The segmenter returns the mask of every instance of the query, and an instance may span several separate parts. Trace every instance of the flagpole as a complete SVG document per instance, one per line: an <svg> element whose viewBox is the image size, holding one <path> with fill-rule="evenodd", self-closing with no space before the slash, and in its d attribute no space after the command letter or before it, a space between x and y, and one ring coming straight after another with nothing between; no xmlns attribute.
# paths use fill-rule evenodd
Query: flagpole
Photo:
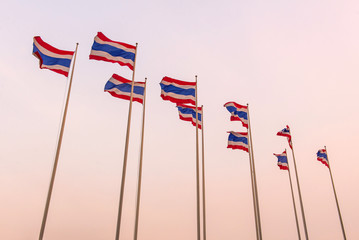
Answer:
<svg viewBox="0 0 359 240"><path fill-rule="evenodd" d="M290 185L291 189L292 199L294 210L296 222L297 231L298 235L298 239L301 240L299 225L298 220L296 207L294 195L292 184L291 177L290 169L289 165L289 161L287 161L288 167L288 173ZM286 148L285 151L286 153Z"/></svg>
<svg viewBox="0 0 359 240"><path fill-rule="evenodd" d="M145 83L143 101L143 110L142 127L141 140L140 159L139 165L138 182L137 194L136 207L136 214L135 225L134 236L134 240L137 240L138 230L139 211L140 203L141 192L142 174L143 152L144 134L145 118L145 114L146 94L146 86L147 78L145 78Z"/></svg>
<svg viewBox="0 0 359 240"><path fill-rule="evenodd" d="M196 86L195 84L195 94L196 114L196 184L197 204L197 240L199 240L201 239L200 234L200 196L199 177L199 146L198 141L199 143L198 134L198 110L197 83L197 74L195 77Z"/></svg>
<svg viewBox="0 0 359 240"><path fill-rule="evenodd" d="M295 170L297 185L299 198L300 202L302 217L305 232L306 240L308 240L309 239L307 229L306 223L304 210L302 198L301 193L299 181L297 170L295 158L294 152L294 148L292 140L292 138L291 136L290 143L291 141L293 161Z"/></svg>
<svg viewBox="0 0 359 240"><path fill-rule="evenodd" d="M202 194L203 220L203 240L206 240L206 212L205 193L205 170L204 151L204 112L203 105L201 106L202 110L202 131Z"/></svg>
<svg viewBox="0 0 359 240"><path fill-rule="evenodd" d="M137 52L138 43L136 43L135 55L133 69L130 98L129 109L127 127L126 138L124 156L121 185L120 195L118 213L117 223L116 234L116 240L119 240L120 232L121 219L122 213L123 200L125 181L127 162L128 153L129 137L130 133L131 117L132 110L133 94L134 87L135 69L136 64Z"/></svg>
<svg viewBox="0 0 359 240"><path fill-rule="evenodd" d="M327 156L328 163L330 175L333 188L334 193L337 206L338 213L341 225L343 236L344 240L346 240L346 236L343 222L340 210L338 201L336 192L333 179L330 165L329 160L328 153L326 147L327 146L324 146Z"/></svg>
<svg viewBox="0 0 359 240"><path fill-rule="evenodd" d="M261 222L260 217L259 203L258 200L258 192L257 187L256 174L254 160L253 146L252 141L252 137L250 119L249 108L249 104L247 104L248 120L248 125L250 144L251 155L250 161L251 167L252 165L253 175L252 174L253 181L255 194L256 210L257 216L256 216L258 223L257 222L258 227L258 231L259 237L260 240L262 239Z"/></svg>
<svg viewBox="0 0 359 240"><path fill-rule="evenodd" d="M76 43L76 48L74 54L74 60L72 68L71 76L70 77L65 106L62 119L59 137L58 139L56 152L55 159L53 167L52 174L48 191L46 203L43 215L42 223L40 232L39 236L39 240L42 240L43 238L49 207L50 204L53 187L59 158L63 135L66 119L68 106L70 95L72 84L73 75L74 71L77 53L77 51L79 43Z"/></svg>
<svg viewBox="0 0 359 240"><path fill-rule="evenodd" d="M258 227L258 220L257 213L256 200L254 184L253 173L253 168L251 162L251 158L252 158L250 149L248 149L249 157L249 163L250 167L251 179L252 193L253 201L254 215L255 219L256 235L256 239L259 240L260 240L260 237Z"/></svg>

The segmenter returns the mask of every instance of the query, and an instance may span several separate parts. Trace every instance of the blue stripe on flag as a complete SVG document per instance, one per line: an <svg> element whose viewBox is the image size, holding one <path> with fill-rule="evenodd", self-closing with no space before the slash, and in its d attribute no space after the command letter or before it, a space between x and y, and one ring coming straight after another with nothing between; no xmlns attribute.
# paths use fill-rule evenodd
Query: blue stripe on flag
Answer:
<svg viewBox="0 0 359 240"><path fill-rule="evenodd" d="M110 90L114 88L116 88L123 92L130 93L131 91L131 84L129 83L124 83L116 85L110 81L108 81L105 86L105 90ZM132 91L136 94L140 95L144 95L144 87L142 87L134 85L134 90Z"/></svg>
<svg viewBox="0 0 359 240"><path fill-rule="evenodd" d="M194 119L196 119L196 111L194 109L181 107L182 106L177 106L178 110L182 113L185 114L191 114ZM198 110L198 120L200 123L202 116L201 118L201 114Z"/></svg>
<svg viewBox="0 0 359 240"><path fill-rule="evenodd" d="M92 50L101 51L106 52L115 57L120 57L134 61L135 57L135 54L131 52L128 52L110 45L106 44L101 44L94 41L92 48Z"/></svg>
<svg viewBox="0 0 359 240"><path fill-rule="evenodd" d="M234 115L238 116L240 118L244 118L242 119L248 120L247 113L248 112L241 111L237 111L237 108L233 106L228 106L226 107L229 112L234 113Z"/></svg>
<svg viewBox="0 0 359 240"><path fill-rule="evenodd" d="M323 158L327 160L327 155L328 154L324 153L318 151L317 153L317 157L319 157Z"/></svg>
<svg viewBox="0 0 359 240"><path fill-rule="evenodd" d="M71 64L71 59L57 58L51 57L42 53L35 45L34 43L33 46L33 52L37 52L41 57L43 66L44 65L49 65L47 66L55 65L59 65L64 66L69 68Z"/></svg>
<svg viewBox="0 0 359 240"><path fill-rule="evenodd" d="M191 96L195 97L195 89L194 87L190 89L185 89L171 85L166 85L162 83L160 83L161 87L161 89L168 93L169 92L175 93L180 95Z"/></svg>
<svg viewBox="0 0 359 240"><path fill-rule="evenodd" d="M246 137L238 137L231 133L230 134L228 140L229 141L238 142L242 142L246 144L247 146L248 144L248 138Z"/></svg>
<svg viewBox="0 0 359 240"><path fill-rule="evenodd" d="M288 162L287 161L287 157L285 156L278 156L277 154L278 162L285 163L287 164Z"/></svg>

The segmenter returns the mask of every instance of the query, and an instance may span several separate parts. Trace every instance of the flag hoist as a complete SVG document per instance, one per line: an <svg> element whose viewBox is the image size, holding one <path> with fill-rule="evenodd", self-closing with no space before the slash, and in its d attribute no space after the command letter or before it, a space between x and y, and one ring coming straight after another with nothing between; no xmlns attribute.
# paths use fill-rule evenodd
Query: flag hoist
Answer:
<svg viewBox="0 0 359 240"><path fill-rule="evenodd" d="M57 142L56 153L50 182L48 192L39 235L39 240L43 239L47 218L49 208L52 194L53 187L55 179L58 162L61 148L64 129L66 120L67 112L70 96L75 65L78 46L80 44L76 43L76 48L74 52L70 51L64 51L53 47L45 42L38 36L34 37L33 50L33 55L39 59L41 69L48 69L55 72L63 75L67 77L69 72L72 59L73 58L73 62L72 66L71 75L68 84L66 97L65 104L62 117L59 136Z"/></svg>
<svg viewBox="0 0 359 240"><path fill-rule="evenodd" d="M298 239L301 240L300 230L299 228L299 224L298 220L296 207L294 195L291 178L290 170L288 161L287 157L286 148L285 151L281 154L273 154L277 157L278 161L277 164L281 170L288 170L288 175L290 184L292 199L295 216L296 224L297 229Z"/></svg>
<svg viewBox="0 0 359 240"><path fill-rule="evenodd" d="M135 71L137 51L138 44L136 42L136 46L120 42L113 41L108 38L102 33L98 32L97 36L95 36L94 41L89 58L91 59L98 60L120 64L121 66L125 66L129 67L132 71L132 75L131 88L129 99L130 100L129 105L128 117L124 155L120 193L119 202L118 214L116 228L116 235L115 239L119 240L120 234L121 221L123 201L125 181L126 177L126 173L129 141L131 120L132 108L133 97L135 81L134 82L135 75ZM115 88L113 92L109 91L113 96L116 95ZM105 89L106 92L106 86Z"/></svg>
<svg viewBox="0 0 359 240"><path fill-rule="evenodd" d="M238 104L234 102L229 102L224 105L231 114L230 121L241 121L243 126L243 127L247 128L247 132L228 132L230 133L228 141L228 148L237 149L243 150L249 153L249 159L251 178L252 191L254 214L255 218L256 236L258 240L262 239L261 223L259 206L257 185L255 168L254 159L251 129L249 114L249 105L245 106Z"/></svg>
<svg viewBox="0 0 359 240"><path fill-rule="evenodd" d="M160 84L161 88L161 97L163 100L167 100L177 104L177 106L181 120L193 122L191 123L196 127L196 194L197 216L197 240L201 240L200 209L200 182L199 149L199 144L198 129L203 127L203 115L202 108L198 107L197 75L195 77L195 82L188 82L182 81L167 77L163 78ZM204 179L204 157L202 159L202 174L203 212L203 218L205 218L205 200L204 191L205 186ZM205 219L203 219L203 232L204 240L206 239L206 232ZM195 106L187 106L182 104L193 104ZM204 148L202 145L202 152ZM203 157L203 151L201 156Z"/></svg>
<svg viewBox="0 0 359 240"><path fill-rule="evenodd" d="M282 136L287 137L288 143L292 151L293 160L296 177L298 192L300 202L302 217L305 233L306 240L308 240L309 239L308 234L305 217L304 208L301 193L299 181L296 164L294 152L293 148L293 144L290 129L288 125L283 129L277 133L278 136Z"/></svg>
<svg viewBox="0 0 359 240"><path fill-rule="evenodd" d="M333 190L336 202L338 214L340 220L343 237L344 240L346 240L346 236L343 222L340 209L338 200L335 188L330 165L327 150L325 145L323 149L318 150L317 155L317 160L321 162L328 167L331 179Z"/></svg>

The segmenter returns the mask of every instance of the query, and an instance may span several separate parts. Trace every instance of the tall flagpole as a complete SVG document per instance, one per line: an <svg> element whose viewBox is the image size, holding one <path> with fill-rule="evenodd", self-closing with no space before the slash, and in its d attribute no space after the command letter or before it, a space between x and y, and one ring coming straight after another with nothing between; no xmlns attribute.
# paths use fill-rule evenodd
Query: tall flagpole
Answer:
<svg viewBox="0 0 359 240"><path fill-rule="evenodd" d="M74 71L77 53L78 45L80 44L76 43L76 47L74 55L74 61L73 63L71 75L67 92L67 94L65 106L62 119L61 127L59 136L57 146L55 158L52 174L48 191L46 203L44 212L42 222L41 228L39 236L39 240L42 240L43 238L49 207L50 204L53 187L54 182L59 158L63 135L67 112L70 95L72 84L73 75Z"/></svg>
<svg viewBox="0 0 359 240"><path fill-rule="evenodd" d="M198 141L199 143L198 134L198 110L197 83L197 74L195 77L196 84L195 87L195 94L196 114L196 182L197 206L197 240L199 240L201 239L200 235L200 196L199 177L199 146Z"/></svg>
<svg viewBox="0 0 359 240"><path fill-rule="evenodd" d="M202 110L202 148L202 194L203 220L203 240L206 240L206 212L205 193L205 171L204 152L204 112L203 105L201 106Z"/></svg>
<svg viewBox="0 0 359 240"><path fill-rule="evenodd" d="M250 149L248 149L249 157L249 163L250 167L251 179L252 193L253 201L254 215L255 219L256 235L256 239L259 240L260 240L260 237L258 227L258 217L257 212L256 199L254 183L253 174L253 167L251 163L251 158L252 158ZM250 145L250 142L249 143Z"/></svg>
<svg viewBox="0 0 359 240"><path fill-rule="evenodd" d="M305 232L306 240L308 240L309 239L307 229L306 223L304 210L302 198L301 193L299 181L298 176L296 164L294 152L293 142L292 141L292 136L290 140L291 141L292 151L293 161L295 169L296 178L298 191L299 198L300 202L302 217Z"/></svg>
<svg viewBox="0 0 359 240"><path fill-rule="evenodd" d="M289 165L289 161L287 161L288 167L288 173L289 179L291 190L293 206L295 215L297 231L298 235L298 239L301 240L301 238L299 226L298 220L296 207L294 195L292 184L291 177L290 169ZM286 153L286 148L285 151Z"/></svg>
<svg viewBox="0 0 359 240"><path fill-rule="evenodd" d="M146 92L147 78L145 78L145 83L143 101L143 110L142 127L141 140L140 159L139 163L138 182L137 194L136 207L136 214L135 223L134 236L134 240L137 240L138 230L139 210L140 204L141 190L142 176L142 172L143 152L144 135L145 117L145 112L146 96Z"/></svg>
<svg viewBox="0 0 359 240"><path fill-rule="evenodd" d="M119 240L120 232L121 219L122 213L123 200L125 181L127 162L128 153L129 137L130 133L131 117L132 110L133 94L134 87L135 69L136 64L137 52L138 43L136 43L135 57L134 59L133 72L132 77L131 90L129 108L126 137L123 166L120 195L118 213L117 223L116 234L116 240Z"/></svg>
<svg viewBox="0 0 359 240"><path fill-rule="evenodd" d="M327 156L328 163L330 175L333 188L334 193L337 206L338 213L340 220L343 236L344 240L346 240L346 236L343 222L340 210L338 201L336 192L333 179L330 165L329 160L328 153L326 147L327 146L324 146Z"/></svg>
<svg viewBox="0 0 359 240"><path fill-rule="evenodd" d="M258 192L257 187L256 174L254 160L253 146L252 141L252 137L250 119L249 108L249 104L247 104L248 120L248 126L250 142L250 146L251 154L250 163L253 167L252 166L253 174L252 176L254 184L255 197L256 205L255 203L256 208L258 225L258 229L259 239L261 240L262 238L261 224L260 215L259 205L258 198Z"/></svg>

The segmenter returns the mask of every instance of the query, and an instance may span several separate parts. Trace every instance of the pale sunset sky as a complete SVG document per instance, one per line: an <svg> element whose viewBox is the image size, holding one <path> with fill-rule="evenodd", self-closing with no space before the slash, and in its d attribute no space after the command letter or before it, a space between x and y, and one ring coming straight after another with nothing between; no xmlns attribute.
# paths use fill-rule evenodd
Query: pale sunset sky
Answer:
<svg viewBox="0 0 359 240"><path fill-rule="evenodd" d="M249 103L257 178L263 240L281 240L298 239L287 172L279 169L273 153L282 153L286 147L289 152L289 162L293 168L293 161L286 138L275 135L288 124L291 130L309 237L314 240L336 240L343 239L328 168L316 160L316 152L325 145L328 152L347 237L352 240L359 239L359 173L357 146L359 138L359 0L275 0L271 1L259 0L185 0L51 1L4 0L0 17L1 42L0 73L0 240L29 240L38 239L52 168L68 79L51 71L39 69L39 62L32 54L33 36L41 36L44 41L59 49L72 51L79 45L64 136L44 238L48 240L106 240L115 238L116 224L128 111L128 101L115 98L102 90L113 72L129 79L132 73L128 68L106 62L88 60L94 36L100 31L113 40L138 45L135 79L142 82L147 77L147 94L142 196L141 202L138 240L196 240L195 129L189 122L180 121L174 104L160 98L160 81L165 76L192 82L198 74L198 103L204 106L207 233L207 240L255 240L255 231L248 154L242 151L227 149L227 131L246 131L239 122L229 122L230 115L222 105L231 100L243 105ZM136 191L139 155L142 106L134 102L133 110L121 232L120 240L133 239ZM292 170L294 187L302 239L304 235L295 178Z"/></svg>

